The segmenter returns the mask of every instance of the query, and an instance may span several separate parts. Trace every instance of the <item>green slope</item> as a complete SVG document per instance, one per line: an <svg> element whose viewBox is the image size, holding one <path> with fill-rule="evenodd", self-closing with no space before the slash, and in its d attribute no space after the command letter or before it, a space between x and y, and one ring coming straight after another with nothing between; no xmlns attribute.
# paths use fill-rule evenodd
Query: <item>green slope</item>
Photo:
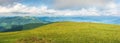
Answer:
<svg viewBox="0 0 120 43"><path fill-rule="evenodd" d="M120 26L118 25L101 24L97 23L90 23L80 22L82 23L74 22L56 22L58 23L54 23L50 24L40 27L37 28L32 30L28 30L15 32L4 33L0 33L0 43L120 43Z"/></svg>

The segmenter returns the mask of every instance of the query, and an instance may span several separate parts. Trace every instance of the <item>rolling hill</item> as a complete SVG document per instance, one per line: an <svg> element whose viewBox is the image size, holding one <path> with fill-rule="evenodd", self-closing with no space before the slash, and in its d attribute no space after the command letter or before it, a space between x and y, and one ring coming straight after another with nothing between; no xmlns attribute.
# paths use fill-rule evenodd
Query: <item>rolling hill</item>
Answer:
<svg viewBox="0 0 120 43"><path fill-rule="evenodd" d="M10 29L6 29L2 27L0 29L1 32L11 32L20 31L33 29L37 27L38 27L49 24L50 23L28 23L30 24L18 25L12 25Z"/></svg>
<svg viewBox="0 0 120 43"><path fill-rule="evenodd" d="M120 22L120 17L108 16L103 16L105 17L99 16L86 16L82 17L84 16L78 17L41 17L27 16L22 16L24 17L20 16L16 16L10 17L12 16L8 17L1 17L0 15L0 32L4 32L9 31L7 32L12 31L19 31L24 30L24 26L26 30L26 28L29 29L28 27L30 25L34 24L32 25L35 26L33 25L39 23L40 25L44 24L42 25L47 24L54 22L58 22L67 21L80 22L93 22L100 23L113 24L120 24L119 20ZM26 26L27 24L28 26Z"/></svg>
<svg viewBox="0 0 120 43"><path fill-rule="evenodd" d="M27 30L14 32L2 33L0 33L0 43L120 43L120 25L103 24L100 23L80 22L57 22L50 24L35 28L31 30Z"/></svg>

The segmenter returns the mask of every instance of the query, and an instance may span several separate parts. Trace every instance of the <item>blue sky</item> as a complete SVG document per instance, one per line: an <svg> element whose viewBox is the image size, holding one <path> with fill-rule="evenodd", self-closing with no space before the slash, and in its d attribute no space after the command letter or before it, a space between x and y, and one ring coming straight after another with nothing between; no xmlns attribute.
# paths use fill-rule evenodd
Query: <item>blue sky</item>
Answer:
<svg viewBox="0 0 120 43"><path fill-rule="evenodd" d="M0 0L0 16L120 16L120 7L119 9L120 5L120 0Z"/></svg>
<svg viewBox="0 0 120 43"><path fill-rule="evenodd" d="M22 0L20 3L27 5L34 6L39 6L44 5L49 6L50 3L51 5L52 1L50 0Z"/></svg>

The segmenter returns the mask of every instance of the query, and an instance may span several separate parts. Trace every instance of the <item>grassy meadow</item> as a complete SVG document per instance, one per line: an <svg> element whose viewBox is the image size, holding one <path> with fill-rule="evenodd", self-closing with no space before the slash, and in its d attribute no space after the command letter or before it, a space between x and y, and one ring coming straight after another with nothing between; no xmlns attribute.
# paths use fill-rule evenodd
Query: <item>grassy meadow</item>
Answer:
<svg viewBox="0 0 120 43"><path fill-rule="evenodd" d="M95 23L79 22L58 22L50 24L35 28L36 29L26 30L14 32L12 32L0 33L0 43L120 43L120 25L103 24L99 23Z"/></svg>

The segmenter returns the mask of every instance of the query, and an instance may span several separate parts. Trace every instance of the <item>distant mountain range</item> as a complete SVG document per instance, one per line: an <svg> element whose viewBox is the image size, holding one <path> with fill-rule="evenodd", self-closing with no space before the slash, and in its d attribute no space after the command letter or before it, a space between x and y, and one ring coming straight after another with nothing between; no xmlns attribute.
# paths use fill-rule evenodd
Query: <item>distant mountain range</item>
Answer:
<svg viewBox="0 0 120 43"><path fill-rule="evenodd" d="M82 17L40 17L39 16L40 20L48 22L54 22L67 21L80 22L92 22L99 23L112 24L120 24L120 17L110 16L86 16Z"/></svg>
<svg viewBox="0 0 120 43"><path fill-rule="evenodd" d="M45 22L39 20L41 19L34 17L29 17L25 16L27 17L0 17L0 31L8 31L9 30L10 31L14 30L12 31L21 30L24 28L28 28L29 27L24 27L29 24L35 24L37 25L41 24L45 24ZM37 22L39 24L36 24ZM33 25L33 26L34 26L35 25ZM13 30L11 30L11 29L12 29Z"/></svg>
<svg viewBox="0 0 120 43"><path fill-rule="evenodd" d="M31 17L27 16L23 17L15 16L17 17L0 17L0 31L6 31L10 30L11 32L11 28L13 30L17 30L15 29L20 30L24 30L25 28L28 29L30 28L27 28L32 26L32 28L37 26L33 26L36 25L42 25L54 22L58 22L67 21L80 22L92 22L99 23L112 24L118 24L119 26L120 22L120 17L117 17L105 16L100 17L102 16L91 16L77 17Z"/></svg>

